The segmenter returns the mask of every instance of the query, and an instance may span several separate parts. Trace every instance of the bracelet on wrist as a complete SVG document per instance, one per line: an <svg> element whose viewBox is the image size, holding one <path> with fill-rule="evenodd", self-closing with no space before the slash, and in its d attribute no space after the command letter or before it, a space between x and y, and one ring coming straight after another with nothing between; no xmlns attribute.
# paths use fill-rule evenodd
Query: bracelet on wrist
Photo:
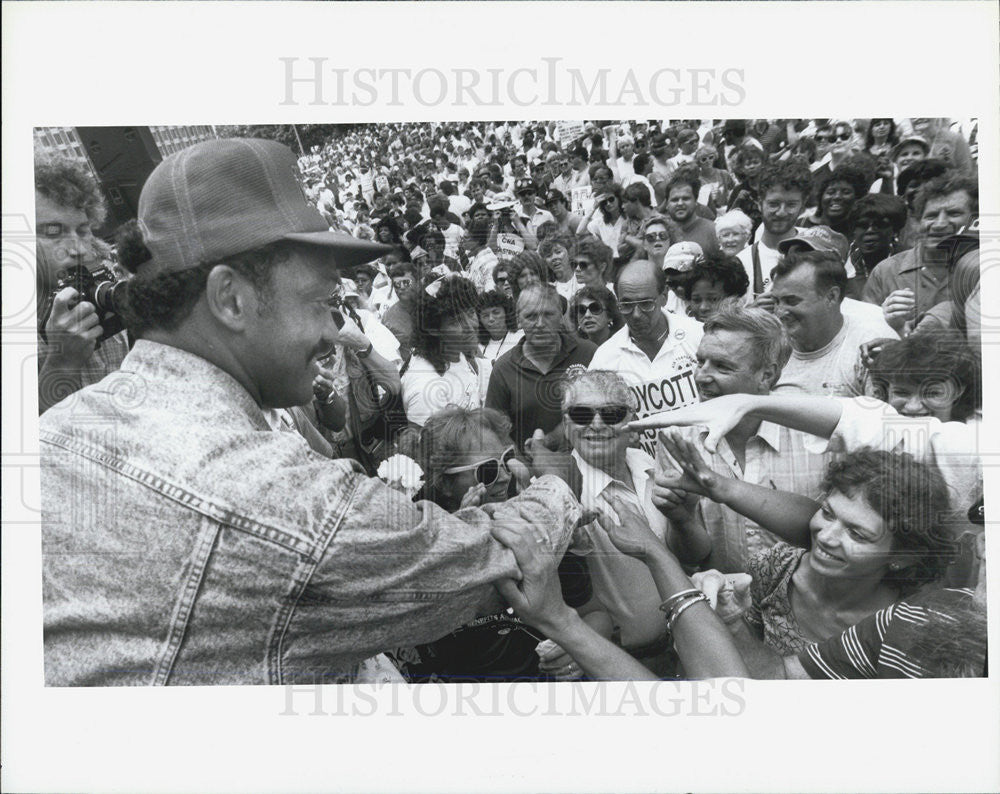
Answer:
<svg viewBox="0 0 1000 794"><path fill-rule="evenodd" d="M368 358L373 351L373 343L369 342L368 346L362 351L357 351L356 355L360 359L364 359Z"/></svg>
<svg viewBox="0 0 1000 794"><path fill-rule="evenodd" d="M694 596L684 601L673 609L667 619L667 631L673 633L673 628L678 618L690 607L699 602L710 603L708 597L703 593L699 592L698 596Z"/></svg>
<svg viewBox="0 0 1000 794"><path fill-rule="evenodd" d="M696 588L689 588L678 592L666 599L659 607L662 611L669 614L677 603L689 597L700 595L701 591Z"/></svg>

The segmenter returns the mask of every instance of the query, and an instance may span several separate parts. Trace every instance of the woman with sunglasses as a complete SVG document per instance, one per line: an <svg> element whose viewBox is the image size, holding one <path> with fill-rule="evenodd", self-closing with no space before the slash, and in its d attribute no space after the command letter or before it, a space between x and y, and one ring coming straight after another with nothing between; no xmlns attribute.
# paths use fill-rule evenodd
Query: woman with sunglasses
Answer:
<svg viewBox="0 0 1000 794"><path fill-rule="evenodd" d="M851 241L848 263L848 282L846 296L860 301L869 275L879 263L902 250L899 246L899 236L906 224L907 216L906 204L900 198L880 193L869 193L858 200L852 207L848 226L852 230L848 236Z"/></svg>
<svg viewBox="0 0 1000 794"><path fill-rule="evenodd" d="M713 166L718 157L718 150L712 145L701 145L695 153L694 158L698 168L698 177L701 184L698 199L699 203L707 206L721 215L727 210L727 199L735 185L732 176L726 171Z"/></svg>
<svg viewBox="0 0 1000 794"><path fill-rule="evenodd" d="M603 287L613 292L612 285L608 278L612 264L613 252L596 237L588 235L578 239L571 258L571 266L573 270L575 279L579 285L596 289Z"/></svg>
<svg viewBox="0 0 1000 794"><path fill-rule="evenodd" d="M672 244L678 237L679 231L673 221L662 215L654 214L646 218L640 229L640 234L643 241L643 248L638 258L644 258L654 263L657 268L662 268L665 257Z"/></svg>
<svg viewBox="0 0 1000 794"><path fill-rule="evenodd" d="M603 192L595 196L594 200L589 212L581 222L576 231L577 235L591 234L597 237L613 251L618 251L621 240L624 233L625 223L622 200L623 191L621 186L616 183L609 183ZM594 217L599 212L599 217Z"/></svg>
<svg viewBox="0 0 1000 794"><path fill-rule="evenodd" d="M605 287L583 287L574 295L570 308L570 320L579 337L590 341L599 346L624 326L624 321L617 307L617 301L613 293Z"/></svg>
<svg viewBox="0 0 1000 794"><path fill-rule="evenodd" d="M514 448L510 440L511 423L502 413L487 408L471 409L449 406L433 415L419 432L410 431L397 443L400 451L413 457L423 469L425 483L417 496L450 511L504 501L517 492L512 474ZM505 611L481 617L434 642L390 653L401 672L411 683L472 681L491 682L526 680L573 680L582 676L579 666L557 646L547 643L541 654L535 650L546 635ZM562 596L599 634L610 636L610 619L593 596L586 559L567 553L558 567Z"/></svg>

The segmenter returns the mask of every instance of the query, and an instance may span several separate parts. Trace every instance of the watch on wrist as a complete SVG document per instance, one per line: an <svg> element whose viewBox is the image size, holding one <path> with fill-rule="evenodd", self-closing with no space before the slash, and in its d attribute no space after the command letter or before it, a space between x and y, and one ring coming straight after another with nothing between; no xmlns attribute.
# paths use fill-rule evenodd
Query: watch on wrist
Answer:
<svg viewBox="0 0 1000 794"><path fill-rule="evenodd" d="M369 357L373 350L373 343L369 342L369 345L363 350L356 353L357 357L360 359L364 359Z"/></svg>

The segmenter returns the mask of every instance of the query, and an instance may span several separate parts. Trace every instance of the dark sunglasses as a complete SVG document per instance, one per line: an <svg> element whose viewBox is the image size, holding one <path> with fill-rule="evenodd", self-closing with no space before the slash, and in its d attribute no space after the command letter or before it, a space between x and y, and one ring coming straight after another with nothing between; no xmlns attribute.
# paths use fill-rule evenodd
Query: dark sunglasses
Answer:
<svg viewBox="0 0 1000 794"><path fill-rule="evenodd" d="M593 303L578 304L578 311L580 315L591 314L595 316L599 316L605 312L605 308L600 302L591 302Z"/></svg>
<svg viewBox="0 0 1000 794"><path fill-rule="evenodd" d="M612 426L622 423L628 415L629 407L618 405L597 408L586 406L570 406L566 412L571 421L576 425L584 427L591 424L595 416L599 414L604 424Z"/></svg>
<svg viewBox="0 0 1000 794"><path fill-rule="evenodd" d="M865 230L869 228L873 228L877 230L886 230L892 226L892 222L887 217L871 217L859 219L855 224L855 229Z"/></svg>
<svg viewBox="0 0 1000 794"><path fill-rule="evenodd" d="M584 269L590 266L591 262L587 260L579 260L572 262L573 270Z"/></svg>
<svg viewBox="0 0 1000 794"><path fill-rule="evenodd" d="M474 470L477 482L485 486L492 486L499 477L501 468L510 475L509 462L515 455L515 446L510 446L502 452L500 458L493 458L466 465L447 468L443 470L443 474L454 474Z"/></svg>
<svg viewBox="0 0 1000 794"><path fill-rule="evenodd" d="M666 241L670 239L670 234L666 231L648 233L644 235L644 241L649 242Z"/></svg>

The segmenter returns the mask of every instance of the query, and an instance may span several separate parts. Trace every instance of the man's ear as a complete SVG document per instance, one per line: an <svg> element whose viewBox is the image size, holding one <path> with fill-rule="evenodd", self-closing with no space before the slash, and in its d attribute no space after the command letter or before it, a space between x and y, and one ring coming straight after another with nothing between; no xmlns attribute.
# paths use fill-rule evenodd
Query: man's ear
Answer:
<svg viewBox="0 0 1000 794"><path fill-rule="evenodd" d="M215 319L227 328L235 332L245 331L249 317L258 313L260 299L252 285L232 268L223 263L214 267L209 274L206 283L206 295L209 311Z"/></svg>

